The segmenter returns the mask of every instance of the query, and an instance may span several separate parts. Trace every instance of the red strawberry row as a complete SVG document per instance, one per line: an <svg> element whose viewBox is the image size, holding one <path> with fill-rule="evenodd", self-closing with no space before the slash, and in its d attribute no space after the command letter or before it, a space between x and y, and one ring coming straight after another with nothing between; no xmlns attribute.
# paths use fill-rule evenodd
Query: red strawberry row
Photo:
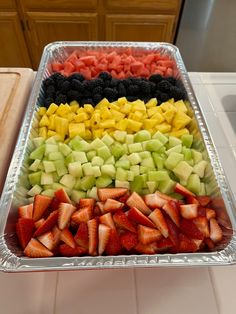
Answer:
<svg viewBox="0 0 236 314"><path fill-rule="evenodd" d="M104 255L173 253L195 252L201 250L213 250L223 237L222 229L217 221L216 212L211 206L211 199L207 196L196 196L180 185L176 183L176 191L185 197L180 201L158 192L142 197L135 192L131 194L124 188L104 188L98 189L99 202L94 199L80 199L79 204L72 204L71 200L63 189L58 190L53 198L41 195L36 195L33 204L23 206L18 209L19 217L16 226L16 232L21 246L25 255L29 257L74 256L90 255L91 256Z"/></svg>

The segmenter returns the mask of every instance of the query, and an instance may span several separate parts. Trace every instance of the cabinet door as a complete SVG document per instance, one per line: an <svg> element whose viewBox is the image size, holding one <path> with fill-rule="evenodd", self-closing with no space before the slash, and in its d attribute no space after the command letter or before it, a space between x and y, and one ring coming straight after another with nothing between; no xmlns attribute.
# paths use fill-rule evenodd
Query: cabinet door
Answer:
<svg viewBox="0 0 236 314"><path fill-rule="evenodd" d="M175 23L175 15L142 15L114 14L106 15L106 40L117 41L159 41L172 42L174 33Z"/></svg>
<svg viewBox="0 0 236 314"><path fill-rule="evenodd" d="M35 12L27 12L26 16L28 21L28 37L30 52L33 63L34 68L37 69L41 56L44 47L49 43L56 41L82 41L97 40L97 14L77 13L73 13Z"/></svg>
<svg viewBox="0 0 236 314"><path fill-rule="evenodd" d="M5 67L31 67L31 64L28 53L21 25L20 20L16 12L0 12L0 31L1 37L0 60L0 66Z"/></svg>

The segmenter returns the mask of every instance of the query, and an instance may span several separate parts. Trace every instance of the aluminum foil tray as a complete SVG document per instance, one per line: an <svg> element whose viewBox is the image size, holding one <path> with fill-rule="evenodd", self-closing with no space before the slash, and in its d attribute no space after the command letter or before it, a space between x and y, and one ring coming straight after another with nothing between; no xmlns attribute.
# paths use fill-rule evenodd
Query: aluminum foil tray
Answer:
<svg viewBox="0 0 236 314"><path fill-rule="evenodd" d="M228 183L220 163L212 140L210 136L199 104L196 98L178 48L173 45L165 43L131 42L55 42L45 47L27 106L15 149L10 165L0 202L0 270L8 272L18 272L72 270L114 268L175 266L203 266L232 264L236 262L236 209ZM176 74L182 81L187 91L190 108L193 114L192 132L197 140L197 144L204 151L212 166L208 171L208 178L211 182L212 188L212 195L220 200L217 212L219 220L224 229L224 242L215 252L179 254L133 255L87 257L74 257L66 258L62 257L42 258L28 258L23 256L22 251L18 246L15 231L15 224L17 220L17 210L18 206L26 203L27 183L27 161L32 144L31 139L37 135L36 129L38 122L37 110L43 102L44 97L42 87L42 81L52 73L51 62L65 60L70 53L76 49L84 50L88 49L121 50L130 46L134 54L154 52L159 52L170 56L176 61Z"/></svg>

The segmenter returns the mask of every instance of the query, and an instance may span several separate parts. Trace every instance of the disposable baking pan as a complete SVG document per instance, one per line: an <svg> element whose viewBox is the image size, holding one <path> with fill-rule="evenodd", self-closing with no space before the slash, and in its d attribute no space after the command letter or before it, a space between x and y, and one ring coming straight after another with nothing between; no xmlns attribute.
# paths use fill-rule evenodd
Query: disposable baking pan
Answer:
<svg viewBox="0 0 236 314"><path fill-rule="evenodd" d="M236 262L236 213L235 206L229 186L210 135L199 104L196 98L178 48L173 45L165 43L133 42L54 42L45 47L27 106L15 149L10 165L0 201L0 270L8 272L21 272L71 270L117 268L142 267L198 266L221 265L228 265ZM98 49L119 51L128 47L132 49L133 54L157 52L165 54L173 58L176 64L176 75L182 80L187 92L190 108L193 114L192 132L195 136L196 144L203 150L211 165L208 170L208 180L211 184L211 195L217 202L217 212L219 220L224 229L224 242L213 252L207 252L172 254L140 255L101 256L91 257L74 257L28 258L24 256L17 242L15 231L15 224L17 220L17 207L27 202L26 196L28 183L27 178L27 161L32 145L31 139L37 135L37 129L38 119L37 110L43 102L44 96L41 82L52 73L51 63L55 61L64 61L69 54L76 49L85 50Z"/></svg>

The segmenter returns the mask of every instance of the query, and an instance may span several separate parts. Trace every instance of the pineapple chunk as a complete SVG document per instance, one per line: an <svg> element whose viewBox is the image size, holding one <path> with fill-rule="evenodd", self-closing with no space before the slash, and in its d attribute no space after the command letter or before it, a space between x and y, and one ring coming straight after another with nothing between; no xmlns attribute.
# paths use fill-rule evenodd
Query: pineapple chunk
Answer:
<svg viewBox="0 0 236 314"><path fill-rule="evenodd" d="M98 110L94 112L91 117L90 122L91 128L99 128L100 122L100 110L99 112Z"/></svg>
<svg viewBox="0 0 236 314"><path fill-rule="evenodd" d="M175 128L175 130L179 130L183 128L185 128L185 126L189 124L192 119L182 111L177 111L174 118L172 122L173 128Z"/></svg>
<svg viewBox="0 0 236 314"><path fill-rule="evenodd" d="M134 132L136 132L140 130L142 126L142 123L140 122L129 119L127 119L128 123L128 129Z"/></svg>
<svg viewBox="0 0 236 314"><path fill-rule="evenodd" d="M128 119L126 118L124 119L119 121L116 125L116 129L124 131L127 129L128 125Z"/></svg>
<svg viewBox="0 0 236 314"><path fill-rule="evenodd" d="M126 104L127 102L127 101L126 97L122 97L117 100L117 101L120 106L122 106Z"/></svg>
<svg viewBox="0 0 236 314"><path fill-rule="evenodd" d="M113 119L106 119L108 120L101 121L100 126L102 128L113 128L114 126L114 129L116 125L116 121Z"/></svg>
<svg viewBox="0 0 236 314"><path fill-rule="evenodd" d="M171 102L167 101L168 102L163 102L160 106L161 108L164 112L168 110L169 108L170 110L172 105Z"/></svg>
<svg viewBox="0 0 236 314"><path fill-rule="evenodd" d="M137 100L133 102L132 105L131 111L133 112L138 111L143 112L141 113L146 113L146 107L143 101Z"/></svg>
<svg viewBox="0 0 236 314"><path fill-rule="evenodd" d="M70 107L72 112L76 113L79 108L79 103L78 102L74 100L75 101L70 102Z"/></svg>
<svg viewBox="0 0 236 314"><path fill-rule="evenodd" d="M149 108L157 106L157 99L155 98L153 98L149 100L146 104L146 108Z"/></svg>
<svg viewBox="0 0 236 314"><path fill-rule="evenodd" d="M166 123L161 123L163 124L156 125L155 129L158 131L160 131L162 133L167 133L171 131L171 125L170 125Z"/></svg>
<svg viewBox="0 0 236 314"><path fill-rule="evenodd" d="M55 130L57 134L62 135L60 136L64 139L65 137L68 133L68 127L69 123L67 119L60 117L56 116L55 119Z"/></svg>
<svg viewBox="0 0 236 314"><path fill-rule="evenodd" d="M87 112L83 112L79 113L75 116L74 121L79 123L82 122L83 122L89 119L89 116Z"/></svg>
<svg viewBox="0 0 236 314"><path fill-rule="evenodd" d="M110 103L109 102L106 98L104 98L96 105L96 109L100 109L104 107L108 107Z"/></svg>
<svg viewBox="0 0 236 314"><path fill-rule="evenodd" d="M53 103L51 104L50 105L47 110L46 114L49 116L52 114L53 114L57 111L58 107L59 106L54 103Z"/></svg>
<svg viewBox="0 0 236 314"><path fill-rule="evenodd" d="M183 111L184 113L188 113L186 112L188 111L186 106L183 100L180 100L174 103L175 108L179 111Z"/></svg>
<svg viewBox="0 0 236 314"><path fill-rule="evenodd" d="M127 102L127 103L124 104L120 109L121 112L125 114L129 114L131 110L132 105L131 104Z"/></svg>
<svg viewBox="0 0 236 314"><path fill-rule="evenodd" d="M71 109L69 105L67 104L60 104L56 112L56 114L62 117L65 117L70 111L71 113Z"/></svg>
<svg viewBox="0 0 236 314"><path fill-rule="evenodd" d="M173 108L175 109L171 108L167 110L163 113L163 116L167 122L167 123L171 124L172 121L174 117L176 112L175 108Z"/></svg>
<svg viewBox="0 0 236 314"><path fill-rule="evenodd" d="M90 104L85 104L84 107L85 112L90 114L91 115L94 111L94 107Z"/></svg>
<svg viewBox="0 0 236 314"><path fill-rule="evenodd" d="M39 137L47 138L47 129L44 125L44 127L40 127L39 130Z"/></svg>
<svg viewBox="0 0 236 314"><path fill-rule="evenodd" d="M93 131L92 129L93 136L94 138L98 138L96 137L101 138L103 135L104 130L102 129L94 129Z"/></svg>
<svg viewBox="0 0 236 314"><path fill-rule="evenodd" d="M158 125L159 124L158 120L152 119L145 119L143 122L144 129L151 129Z"/></svg>
<svg viewBox="0 0 236 314"><path fill-rule="evenodd" d="M53 136L57 134L55 131L49 130L48 129L47 136L48 138Z"/></svg>
<svg viewBox="0 0 236 314"><path fill-rule="evenodd" d="M134 111L136 112L130 114L129 117L131 119L136 121L140 121L144 119L142 118L146 118L146 114L145 116L142 112L138 111Z"/></svg>
<svg viewBox="0 0 236 314"><path fill-rule="evenodd" d="M115 121L119 121L123 119L124 119L125 115L126 114L124 114L119 111L112 109L110 109L110 110L112 117Z"/></svg>
<svg viewBox="0 0 236 314"><path fill-rule="evenodd" d="M157 112L155 114L151 116L151 120L152 119L159 121L157 123L159 124L163 122L164 122L165 118L164 120L163 113Z"/></svg>
<svg viewBox="0 0 236 314"><path fill-rule="evenodd" d="M111 104L110 102L109 108L115 110L115 111L119 111L120 109L120 107L119 106L114 103L116 102L112 102Z"/></svg>
<svg viewBox="0 0 236 314"><path fill-rule="evenodd" d="M72 138L76 136L77 135L82 136L80 137L84 137L85 133L85 124L83 123L69 123L69 137Z"/></svg>
<svg viewBox="0 0 236 314"><path fill-rule="evenodd" d="M49 116L49 122L48 129L53 130L55 130L55 118L56 116L57 115L53 114Z"/></svg>
<svg viewBox="0 0 236 314"><path fill-rule="evenodd" d="M45 107L40 107L38 111L39 115L42 116L46 114L47 110L47 108Z"/></svg>
<svg viewBox="0 0 236 314"><path fill-rule="evenodd" d="M172 130L172 132L168 135L174 136L179 138L183 135L185 134L189 134L189 130L186 128L184 128L176 131Z"/></svg>
<svg viewBox="0 0 236 314"><path fill-rule="evenodd" d="M100 115L103 120L112 118L112 115L110 111L107 107L105 107L100 110Z"/></svg>
<svg viewBox="0 0 236 314"><path fill-rule="evenodd" d="M149 118L153 116L154 114L159 113L160 113L160 111L159 107L152 107L148 109L147 110L147 114Z"/></svg>
<svg viewBox="0 0 236 314"><path fill-rule="evenodd" d="M39 125L40 127L49 126L49 119L47 115L45 115L47 114L43 115L39 123Z"/></svg>

